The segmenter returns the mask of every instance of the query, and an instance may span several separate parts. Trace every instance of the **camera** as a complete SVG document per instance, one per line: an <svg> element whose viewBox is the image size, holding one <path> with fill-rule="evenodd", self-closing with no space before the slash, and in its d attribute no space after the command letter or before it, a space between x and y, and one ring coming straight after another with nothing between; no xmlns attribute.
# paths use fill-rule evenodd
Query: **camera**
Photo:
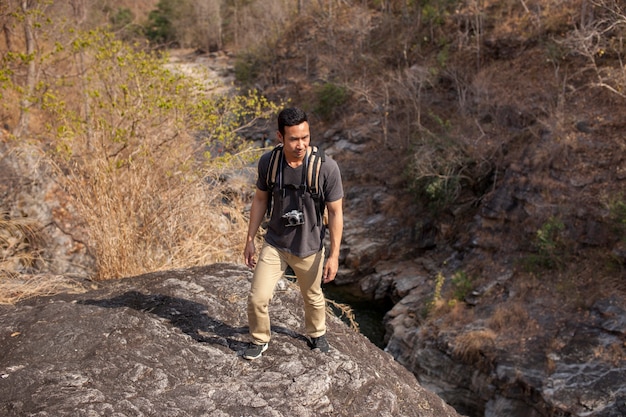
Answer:
<svg viewBox="0 0 626 417"><path fill-rule="evenodd" d="M286 225L291 227L294 226L298 226L304 224L304 214L300 211L296 210L292 210L284 214L282 217L283 218L287 220Z"/></svg>

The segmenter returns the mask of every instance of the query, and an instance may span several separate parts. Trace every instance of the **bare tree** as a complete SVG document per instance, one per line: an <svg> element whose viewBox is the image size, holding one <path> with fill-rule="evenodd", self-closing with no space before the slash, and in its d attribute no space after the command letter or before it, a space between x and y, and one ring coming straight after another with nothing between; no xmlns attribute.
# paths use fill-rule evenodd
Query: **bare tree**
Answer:
<svg viewBox="0 0 626 417"><path fill-rule="evenodd" d="M28 133L30 118L30 114L32 103L32 97L35 89L37 65L35 57L36 43L34 28L34 21L33 12L37 5L37 0L21 0L20 5L23 16L23 24L26 54L28 60L25 87L25 91L20 102L20 114L17 126L13 133L18 138Z"/></svg>
<svg viewBox="0 0 626 417"><path fill-rule="evenodd" d="M4 2L0 2L0 24L2 27L2 31L4 35L6 48L7 51L12 51L13 47L12 43L13 33L13 13L11 13L11 9L8 1Z"/></svg>
<svg viewBox="0 0 626 417"><path fill-rule="evenodd" d="M618 0L595 0L590 2L583 2L581 10L581 26L573 31L564 39L557 42L568 50L571 54L583 57L588 62L580 71L592 70L596 76L596 82L592 85L605 89L618 96L626 98L624 91L626 84L626 78L624 71L626 66L624 62L623 45L626 38L626 10ZM605 55L616 57L617 65L608 65L602 61Z"/></svg>
<svg viewBox="0 0 626 417"><path fill-rule="evenodd" d="M72 9L75 22L79 25L85 22L87 15L86 0L70 0L70 5Z"/></svg>
<svg viewBox="0 0 626 417"><path fill-rule="evenodd" d="M223 45L222 36L222 19L220 2L217 0L199 0L194 3L196 22L195 26L196 28L197 40L206 50L210 51L216 49L221 49Z"/></svg>

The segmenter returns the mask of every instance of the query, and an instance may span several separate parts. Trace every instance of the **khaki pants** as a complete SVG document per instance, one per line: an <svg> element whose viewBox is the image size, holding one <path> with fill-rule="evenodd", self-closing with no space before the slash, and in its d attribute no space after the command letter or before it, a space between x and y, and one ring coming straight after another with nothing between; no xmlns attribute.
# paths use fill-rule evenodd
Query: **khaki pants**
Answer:
<svg viewBox="0 0 626 417"><path fill-rule="evenodd" d="M254 272L247 307L250 334L254 343L259 344L268 343L271 337L270 320L268 310L269 304L273 296L276 285L283 276L287 267L290 266L295 272L304 302L305 308L304 312L306 332L309 337L318 337L324 335L326 331L325 319L326 309L325 297L321 289L321 283L324 261L324 249L313 255L303 258L278 250L265 242L262 248Z"/></svg>

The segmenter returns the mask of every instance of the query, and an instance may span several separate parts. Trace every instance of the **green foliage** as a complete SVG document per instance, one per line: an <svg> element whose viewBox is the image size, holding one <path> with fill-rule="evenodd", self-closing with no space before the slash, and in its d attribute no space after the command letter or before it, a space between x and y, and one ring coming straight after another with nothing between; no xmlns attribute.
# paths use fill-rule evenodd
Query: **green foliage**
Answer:
<svg viewBox="0 0 626 417"><path fill-rule="evenodd" d="M463 186L463 182L471 180L465 173L469 171L473 162L465 152L464 147L443 134L441 137L426 140L419 144L413 152L413 157L407 167L407 176L409 188L419 201L424 202L426 206L435 211L443 210L455 202Z"/></svg>
<svg viewBox="0 0 626 417"><path fill-rule="evenodd" d="M250 90L245 93L232 96L221 95L210 99L200 99L191 110L189 114L200 121L199 130L202 138L208 149L214 149L215 153L204 153L210 158L217 158L216 161L221 163L229 160L232 155L239 152L244 148L248 146L244 140L238 136L237 132L261 116L277 112L278 106L268 100L255 90Z"/></svg>
<svg viewBox="0 0 626 417"><path fill-rule="evenodd" d="M563 45L551 39L549 39L543 42L544 48L544 52L546 56L547 61L551 62L553 65L558 66L562 63L568 52L563 46Z"/></svg>
<svg viewBox="0 0 626 417"><path fill-rule="evenodd" d="M134 20L134 15L130 9L126 8L118 8L117 13L110 17L110 21L112 25L112 30L116 31L117 30L121 29L126 26L130 25Z"/></svg>
<svg viewBox="0 0 626 417"><path fill-rule="evenodd" d="M222 24L219 1L213 0L203 0L199 1L189 0L159 0L157 7L149 13L147 22L144 29L146 36L151 43L161 47L165 46L187 48L201 48L208 51L222 46Z"/></svg>
<svg viewBox="0 0 626 417"><path fill-rule="evenodd" d="M58 58L58 54L62 49L58 42L51 47L46 49L43 45L47 44L43 39L47 40L55 29L50 19L46 14L46 9L50 4L50 0L36 0L20 3L6 4L4 27L6 33L7 48L3 50L0 59L0 97L7 98L20 106L14 106L12 110L19 109L19 119L17 123L20 127L18 136L28 130L30 115L37 110L42 92L46 90L50 63ZM2 103L10 108L13 103ZM20 32L24 38L19 37Z"/></svg>
<svg viewBox="0 0 626 417"><path fill-rule="evenodd" d="M442 272L438 272L435 278L435 287L433 291L433 295L426 305L423 312L424 317L428 316L442 299L442 290L446 279Z"/></svg>
<svg viewBox="0 0 626 417"><path fill-rule="evenodd" d="M327 82L317 86L315 90L317 103L314 110L321 118L328 119L335 114L336 109L346 103L349 98L348 90L344 87L333 83Z"/></svg>
<svg viewBox="0 0 626 417"><path fill-rule="evenodd" d="M240 56L238 56L234 65L235 78L240 84L247 85L252 84L253 81L258 77L261 65L258 61L253 54L243 54Z"/></svg>
<svg viewBox="0 0 626 417"><path fill-rule="evenodd" d="M472 278L463 271L456 271L452 278L453 289L454 288L453 298L460 301L464 300L468 293L472 290L473 286Z"/></svg>
<svg viewBox="0 0 626 417"><path fill-rule="evenodd" d="M452 307L459 301L463 301L473 287L473 279L463 271L456 271L452 277L451 282L453 291L452 298L447 303L448 306ZM446 280L446 278L442 272L438 272L435 278L435 284L431 298L427 303L422 313L423 317L427 317L438 305L441 305L444 298L442 293Z"/></svg>
<svg viewBox="0 0 626 417"><path fill-rule="evenodd" d="M559 234L564 228L564 224L558 219L552 216L536 233L536 239L535 244L539 251L540 252L548 255L553 254L559 245Z"/></svg>
<svg viewBox="0 0 626 417"><path fill-rule="evenodd" d="M616 223L617 227L617 232L621 235L623 240L626 241L626 199L625 201L621 195L609 203L609 207L611 219Z"/></svg>
<svg viewBox="0 0 626 417"><path fill-rule="evenodd" d="M131 10L127 8L119 8L108 18L111 26L111 30L117 34L120 39L128 41L137 40L145 40L145 29L140 25L135 22L135 17Z"/></svg>
<svg viewBox="0 0 626 417"><path fill-rule="evenodd" d="M446 43L446 44L442 45L442 46L437 54L437 61L439 68L446 68L448 62L450 57L450 49L451 45Z"/></svg>
<svg viewBox="0 0 626 417"><path fill-rule="evenodd" d="M620 197L611 203L610 206L611 217L618 223L622 225L626 226L626 201Z"/></svg>
<svg viewBox="0 0 626 417"><path fill-rule="evenodd" d="M441 25L445 22L445 18L447 13L443 4L441 4L445 2L427 2L423 6L421 12L422 12L422 16L425 22L435 25Z"/></svg>
<svg viewBox="0 0 626 417"><path fill-rule="evenodd" d="M558 269L564 265L566 255L565 246L561 233L565 227L561 220L553 216L548 219L537 231L532 242L535 252L525 257L524 262L525 269L529 272L539 272L543 269Z"/></svg>
<svg viewBox="0 0 626 417"><path fill-rule="evenodd" d="M157 5L157 9L150 12L148 16L148 22L145 31L147 38L153 43L161 45L169 44L177 40L177 36L173 22L177 17L178 13L177 11L182 0L160 0Z"/></svg>
<svg viewBox="0 0 626 417"><path fill-rule="evenodd" d="M422 38L430 42L440 42L445 33L435 34L435 29L440 29L444 26L450 15L454 14L461 0L425 0L427 1L416 2L414 3L419 9L420 16L428 30L426 31L427 35Z"/></svg>

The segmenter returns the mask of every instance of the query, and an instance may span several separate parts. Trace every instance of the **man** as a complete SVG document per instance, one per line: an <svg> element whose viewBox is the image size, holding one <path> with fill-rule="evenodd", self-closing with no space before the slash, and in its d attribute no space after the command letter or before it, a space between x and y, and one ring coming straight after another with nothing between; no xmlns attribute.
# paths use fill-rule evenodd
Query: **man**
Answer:
<svg viewBox="0 0 626 417"><path fill-rule="evenodd" d="M305 173L309 161L307 156L310 151L310 129L306 113L299 108L287 108L279 113L277 137L282 147L282 154L278 161L277 179L270 190L267 183L267 172L270 165L271 152L264 154L259 161L255 195L252 203L244 255L246 264L254 270L253 278L248 300L248 312L249 330L252 341L242 356L250 360L259 358L268 347L271 335L268 307L277 283L283 276L288 265L294 271L304 300L305 326L311 348L327 352L330 348L325 336L326 330L326 302L320 285L334 280L338 269L340 246L343 228L343 190L339 168L336 162L327 157L322 164L319 178L321 195L328 213L328 229L330 233L330 246L328 256L324 264L325 250L323 243L327 226L319 218L320 208L316 206L317 202L307 190ZM272 209L266 236L257 261L255 257L256 250L254 239L267 210L271 197Z"/></svg>

